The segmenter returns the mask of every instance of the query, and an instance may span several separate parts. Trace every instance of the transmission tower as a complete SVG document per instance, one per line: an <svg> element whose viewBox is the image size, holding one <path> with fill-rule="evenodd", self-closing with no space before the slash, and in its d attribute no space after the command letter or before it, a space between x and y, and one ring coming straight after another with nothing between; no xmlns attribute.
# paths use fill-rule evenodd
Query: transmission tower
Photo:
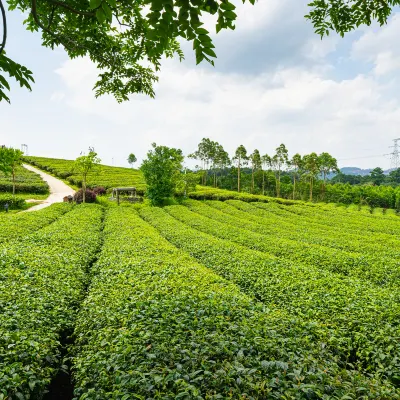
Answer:
<svg viewBox="0 0 400 400"><path fill-rule="evenodd" d="M23 155L28 155L28 145L26 144L21 144L21 151L25 154Z"/></svg>
<svg viewBox="0 0 400 400"><path fill-rule="evenodd" d="M400 138L396 138L398 139L393 139L394 145L390 146L388 146L394 150L390 153L390 159L391 163L390 167L396 169L400 168L400 154L399 147L400 149L399 141L400 143Z"/></svg>

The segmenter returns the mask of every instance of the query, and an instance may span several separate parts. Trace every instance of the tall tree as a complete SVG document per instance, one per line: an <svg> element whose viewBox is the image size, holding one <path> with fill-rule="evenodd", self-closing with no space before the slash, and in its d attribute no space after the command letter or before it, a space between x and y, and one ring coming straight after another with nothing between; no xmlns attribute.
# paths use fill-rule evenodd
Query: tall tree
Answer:
<svg viewBox="0 0 400 400"><path fill-rule="evenodd" d="M318 155L314 152L312 153L304 156L303 161L303 166L309 179L310 189L309 194L309 198L311 202L313 198L313 188L314 182L320 169L319 163L319 159Z"/></svg>
<svg viewBox="0 0 400 400"><path fill-rule="evenodd" d="M147 157L143 162L140 169L142 171L147 185L146 194L150 200L152 205L161 205L164 199L173 196L175 192L178 183L181 179L181 175L182 165L184 158L180 149L171 148L164 146L158 146L154 142L151 147L154 148L147 153Z"/></svg>
<svg viewBox="0 0 400 400"><path fill-rule="evenodd" d="M290 161L290 165L292 169L293 173L293 200L295 199L296 183L296 179L302 166L303 162L301 155L298 153L296 153L292 158Z"/></svg>
<svg viewBox="0 0 400 400"><path fill-rule="evenodd" d="M252 172L251 191L253 194L254 192L254 175L255 171L257 171L261 169L262 165L262 161L261 156L259 150L255 149L251 155L249 157L251 164Z"/></svg>
<svg viewBox="0 0 400 400"><path fill-rule="evenodd" d="M276 177L276 193L277 197L280 197L281 193L280 189L281 187L281 175L283 168L287 165L288 161L288 150L287 150L285 145L281 144L280 146L276 148L276 151L274 156L272 157L271 161Z"/></svg>
<svg viewBox="0 0 400 400"><path fill-rule="evenodd" d="M241 167L244 165L247 165L248 161L248 157L246 148L242 145L241 145L236 149L235 154L233 158L233 162L236 163L237 167L237 173L238 179L237 177L238 185L238 192L240 192Z"/></svg>
<svg viewBox="0 0 400 400"><path fill-rule="evenodd" d="M89 151L87 155L82 155L75 160L74 167L74 171L81 176L82 180L82 198L84 204L86 200L87 181L89 173L93 172L98 171L99 166L101 161L94 149L95 148L89 148Z"/></svg>
<svg viewBox="0 0 400 400"><path fill-rule="evenodd" d="M266 154L262 156L262 164L263 168L262 181L262 192L264 196L265 194L265 170L263 169L267 169L267 168L272 166L272 161L271 157L267 154Z"/></svg>
<svg viewBox="0 0 400 400"><path fill-rule="evenodd" d="M320 172L323 178L323 195L325 196L326 183L327 177L328 176L330 172L339 172L339 170L337 164L337 160L328 153L324 152L319 155L319 164Z"/></svg>
<svg viewBox="0 0 400 400"><path fill-rule="evenodd" d="M226 168L230 165L230 159L229 155L220 144L217 144L213 162L214 162L214 166L220 170L222 170ZM217 178L215 174L214 175L214 186L217 187L218 185Z"/></svg>
<svg viewBox="0 0 400 400"><path fill-rule="evenodd" d="M207 184L207 178L209 167L212 163L216 150L216 142L211 141L209 138L203 138L198 145L198 149L187 157L191 158L196 159L201 161L201 167L204 171L202 179L202 184L205 185Z"/></svg>
<svg viewBox="0 0 400 400"><path fill-rule="evenodd" d="M128 162L131 166L133 169L133 164L137 162L137 159L135 155L136 154L130 153L127 160Z"/></svg>
<svg viewBox="0 0 400 400"><path fill-rule="evenodd" d="M16 188L16 168L22 164L22 160L23 152L17 149L12 148L0 147L0 171L6 175L11 174L12 176L12 193L14 197Z"/></svg>
<svg viewBox="0 0 400 400"><path fill-rule="evenodd" d="M378 186L382 184L385 180L385 175L383 169L379 167L375 168L371 171L370 176L373 183L373 184Z"/></svg>

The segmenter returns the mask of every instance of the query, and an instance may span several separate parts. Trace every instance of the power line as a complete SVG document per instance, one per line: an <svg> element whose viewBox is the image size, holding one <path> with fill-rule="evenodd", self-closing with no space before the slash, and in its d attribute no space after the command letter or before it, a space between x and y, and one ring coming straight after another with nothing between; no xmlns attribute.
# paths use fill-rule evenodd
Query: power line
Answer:
<svg viewBox="0 0 400 400"><path fill-rule="evenodd" d="M379 154L381 155L377 155L363 156L359 157L345 158L339 159L336 161L339 161L354 160L359 159L374 158L386 156L388 154Z"/></svg>

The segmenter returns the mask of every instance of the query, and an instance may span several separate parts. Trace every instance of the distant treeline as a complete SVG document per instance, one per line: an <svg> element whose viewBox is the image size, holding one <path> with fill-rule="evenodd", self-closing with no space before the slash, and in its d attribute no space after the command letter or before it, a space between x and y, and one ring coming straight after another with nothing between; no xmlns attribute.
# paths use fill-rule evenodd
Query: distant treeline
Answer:
<svg viewBox="0 0 400 400"><path fill-rule="evenodd" d="M392 171L389 175L385 175L381 168L375 168L368 176L354 176L341 173L337 165L337 160L328 153L324 152L320 154L312 153L303 156L296 154L290 158L286 147L283 143L278 147L273 155L262 154L256 149L248 155L247 149L242 145L237 148L232 158L219 143L203 137L195 152L188 156L199 161L200 183L204 185L225 189L290 199L347 203L352 203L374 207L393 208L400 208L400 169ZM327 179L334 174L333 178Z"/></svg>

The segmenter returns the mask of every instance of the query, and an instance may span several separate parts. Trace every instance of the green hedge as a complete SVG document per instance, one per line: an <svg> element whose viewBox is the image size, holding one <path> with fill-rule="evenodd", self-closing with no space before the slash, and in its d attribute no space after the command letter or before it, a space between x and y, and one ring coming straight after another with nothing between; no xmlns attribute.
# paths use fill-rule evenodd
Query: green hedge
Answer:
<svg viewBox="0 0 400 400"><path fill-rule="evenodd" d="M247 293L262 301L267 306L272 308L279 307L287 312L295 318L300 318L311 324L320 324L318 329L328 337L326 345L339 356L345 368L361 370L368 377L371 373L384 379L389 379L396 385L400 383L400 361L398 357L400 346L398 339L398 316L400 311L399 292L383 289L362 280L342 276L310 265L306 266L244 247L230 241L220 239L191 228L173 218L161 209L145 208L139 211L141 216L159 230L161 234L171 242L223 276L237 284Z"/></svg>
<svg viewBox="0 0 400 400"><path fill-rule="evenodd" d="M41 210L33 212L28 212L12 214L2 214L0 217L0 243L21 238L29 234L33 233L55 221L57 219L72 209L72 205L67 203L57 203L59 204L54 204Z"/></svg>
<svg viewBox="0 0 400 400"><path fill-rule="evenodd" d="M21 209L25 207L26 205L25 199L17 196L13 196L10 194L4 194L0 193L0 211L4 211L4 208L5 204L8 204L10 209Z"/></svg>
<svg viewBox="0 0 400 400"><path fill-rule="evenodd" d="M73 365L75 384L75 399L143 399L210 399L315 399L319 398L398 399L400 393L387 382L364 376L359 372L338 363L339 357L331 350L328 342L332 340L320 325L289 315L283 310L265 308L242 293L236 286L212 272L160 237L157 231L139 218L131 208L114 208L109 210L106 218L104 247L94 268L95 275L78 318L75 334L77 341L74 348Z"/></svg>
<svg viewBox="0 0 400 400"><path fill-rule="evenodd" d="M196 191L188 193L189 198L201 200L216 200L223 201L235 199L240 200L247 202L267 202L265 203L273 202L288 205L296 204L300 202L281 198L277 198L260 195L255 195L247 193L241 193L233 191L223 190L225 189L210 188L202 186L198 186Z"/></svg>
<svg viewBox="0 0 400 400"><path fill-rule="evenodd" d="M16 194L21 193L41 194L45 194L49 193L49 188L46 182L44 182L40 176L34 172L30 171L26 169L19 165L16 169L15 184L16 182ZM4 174L0 172L0 192L5 192L12 193L13 189L12 176L10 175L5 176Z"/></svg>
<svg viewBox="0 0 400 400"><path fill-rule="evenodd" d="M75 208L52 224L37 232L20 240L0 245L0 308L1 312L0 323L0 399L41 399L44 391L60 366L60 337L72 330L76 314L84 294L87 280L86 270L99 248L101 236L102 210L98 205L83 205Z"/></svg>

